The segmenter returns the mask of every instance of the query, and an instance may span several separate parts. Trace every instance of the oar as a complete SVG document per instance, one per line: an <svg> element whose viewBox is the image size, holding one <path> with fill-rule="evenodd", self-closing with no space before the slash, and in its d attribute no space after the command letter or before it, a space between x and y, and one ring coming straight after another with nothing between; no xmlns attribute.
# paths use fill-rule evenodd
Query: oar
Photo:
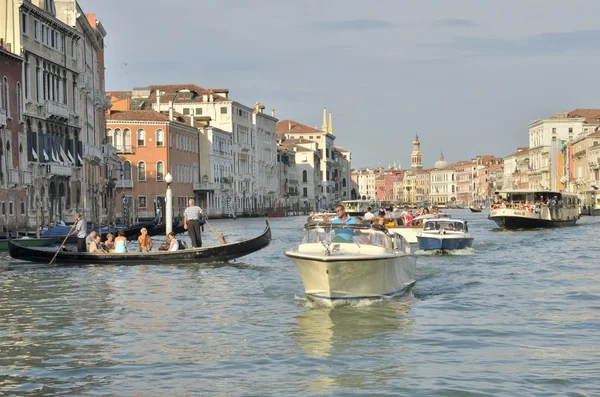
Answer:
<svg viewBox="0 0 600 397"><path fill-rule="evenodd" d="M206 225L208 225L211 230L220 241L224 244L226 244L227 243L223 234L218 234L206 219L205 218Z"/></svg>
<svg viewBox="0 0 600 397"><path fill-rule="evenodd" d="M75 226L75 224L73 224L69 232L63 241L58 250L53 257L49 263L51 265L53 264L58 254L62 249L66 242L69 237L70 237L73 226Z"/></svg>

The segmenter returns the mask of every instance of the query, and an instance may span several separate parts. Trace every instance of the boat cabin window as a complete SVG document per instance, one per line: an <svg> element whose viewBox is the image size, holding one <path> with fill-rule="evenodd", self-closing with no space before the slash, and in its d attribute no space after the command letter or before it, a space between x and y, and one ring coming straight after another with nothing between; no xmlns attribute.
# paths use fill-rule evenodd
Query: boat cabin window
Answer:
<svg viewBox="0 0 600 397"><path fill-rule="evenodd" d="M424 226L424 230L436 230L463 231L467 231L466 223L465 225L463 222L455 221L437 220L435 221L426 221Z"/></svg>
<svg viewBox="0 0 600 397"><path fill-rule="evenodd" d="M332 224L323 223L316 225L306 225L302 242L304 244L316 243L321 244L324 242L329 243L337 243L366 244L392 248L392 241L384 231L376 228L373 228L369 225L354 225L350 226L346 225Z"/></svg>

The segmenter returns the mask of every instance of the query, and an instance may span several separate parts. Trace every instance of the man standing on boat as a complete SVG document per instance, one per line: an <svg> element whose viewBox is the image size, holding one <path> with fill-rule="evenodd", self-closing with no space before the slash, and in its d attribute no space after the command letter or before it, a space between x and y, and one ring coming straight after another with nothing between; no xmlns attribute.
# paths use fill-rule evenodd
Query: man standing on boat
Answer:
<svg viewBox="0 0 600 397"><path fill-rule="evenodd" d="M203 211L201 207L195 205L195 200L191 198L188 202L188 206L184 212L184 229L188 231L191 241L192 245L194 248L202 246L201 234L200 225L200 219L202 219Z"/></svg>
<svg viewBox="0 0 600 397"><path fill-rule="evenodd" d="M87 252L87 246L86 242L87 228L86 222L79 213L75 213L74 216L75 222L72 227L76 228L69 235L77 234L77 242L78 252Z"/></svg>
<svg viewBox="0 0 600 397"><path fill-rule="evenodd" d="M372 212L372 207L368 207L367 210L367 211L364 215L364 220L367 221L371 220L375 215Z"/></svg>

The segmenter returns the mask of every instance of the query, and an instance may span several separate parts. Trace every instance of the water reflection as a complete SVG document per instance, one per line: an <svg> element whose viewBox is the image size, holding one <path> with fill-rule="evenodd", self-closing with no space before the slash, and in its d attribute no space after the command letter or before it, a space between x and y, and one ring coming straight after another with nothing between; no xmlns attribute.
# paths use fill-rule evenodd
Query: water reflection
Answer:
<svg viewBox="0 0 600 397"><path fill-rule="evenodd" d="M329 389L337 387L360 388L380 384L403 377L404 366L400 365L389 366L389 356L401 357L406 348L403 342L413 330L414 320L407 317L410 309L411 302L407 300L394 300L392 301L364 301L351 305L333 309L322 307L309 307L296 317L296 327L290 333L315 370L307 380L306 390L311 391ZM354 367L351 362L363 363ZM345 369L338 372L341 367Z"/></svg>

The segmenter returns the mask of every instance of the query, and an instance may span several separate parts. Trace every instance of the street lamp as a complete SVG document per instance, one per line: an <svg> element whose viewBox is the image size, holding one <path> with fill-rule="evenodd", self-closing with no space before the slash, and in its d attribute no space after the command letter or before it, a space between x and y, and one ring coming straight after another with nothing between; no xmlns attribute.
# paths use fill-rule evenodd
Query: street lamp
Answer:
<svg viewBox="0 0 600 397"><path fill-rule="evenodd" d="M168 235L172 230L172 214L173 210L172 201L172 195L171 184L174 178L168 172L164 179L167 184L166 196L165 201L165 216L166 234Z"/></svg>

